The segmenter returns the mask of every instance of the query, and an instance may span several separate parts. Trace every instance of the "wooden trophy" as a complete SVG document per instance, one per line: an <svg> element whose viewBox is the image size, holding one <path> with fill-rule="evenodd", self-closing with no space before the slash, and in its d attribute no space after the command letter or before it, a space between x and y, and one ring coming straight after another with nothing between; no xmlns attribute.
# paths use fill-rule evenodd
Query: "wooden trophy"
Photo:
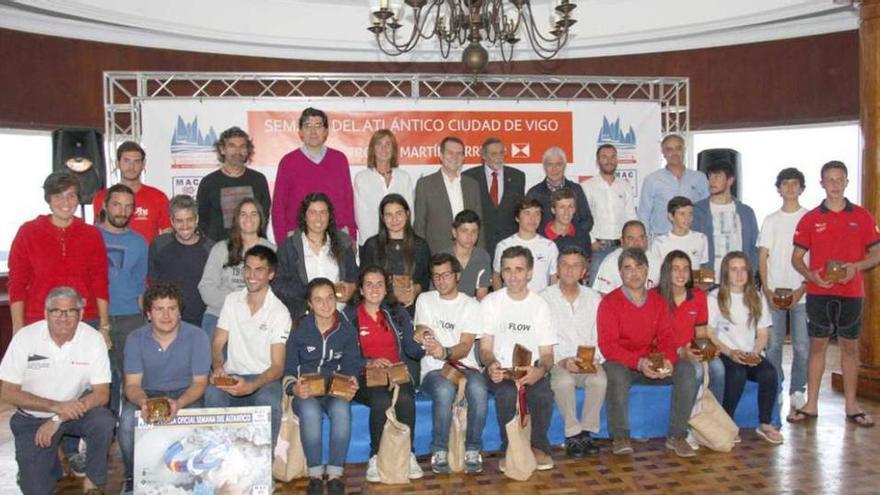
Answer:
<svg viewBox="0 0 880 495"><path fill-rule="evenodd" d="M304 374L299 377L299 381L302 382L307 391L309 398L320 397L324 396L326 393L326 383L322 374L318 373L307 373L309 374Z"/></svg>
<svg viewBox="0 0 880 495"><path fill-rule="evenodd" d="M793 290L786 288L778 288L774 290L772 299L774 304L775 305L780 308L787 308L792 304L793 300Z"/></svg>
<svg viewBox="0 0 880 495"><path fill-rule="evenodd" d="M166 422L170 419L171 411L171 406L168 397L159 397L155 398L148 398L146 401L146 417L143 419L148 423L162 423Z"/></svg>
<svg viewBox="0 0 880 495"><path fill-rule="evenodd" d="M592 374L598 372L594 364L595 352L595 346L578 346L574 362L580 370L581 373L587 373Z"/></svg>
<svg viewBox="0 0 880 495"><path fill-rule="evenodd" d="M399 362L387 368L386 369L389 383L393 384L402 385L410 382L410 377L407 365L403 362Z"/></svg>
<svg viewBox="0 0 880 495"><path fill-rule="evenodd" d="M441 370L441 376L442 376L451 382L454 386L458 387L461 381L465 379L465 374L453 365L448 362L446 362Z"/></svg>
<svg viewBox="0 0 880 495"><path fill-rule="evenodd" d="M235 378L230 376L218 376L213 378L214 384L218 386L232 386L236 385L239 381Z"/></svg>
<svg viewBox="0 0 880 495"><path fill-rule="evenodd" d="M833 260L828 260L825 265L825 274L824 279L829 282L835 283L839 283L846 277L846 268L844 262Z"/></svg>
<svg viewBox="0 0 880 495"><path fill-rule="evenodd" d="M532 358L532 352L525 347L519 344L516 344L513 351L512 365L513 363L512 372L514 380L519 380L526 376L530 367L532 366L533 359Z"/></svg>
<svg viewBox="0 0 880 495"><path fill-rule="evenodd" d="M708 338L696 338L691 342L691 347L699 352L701 358L700 362L709 362L714 358L717 352L717 346Z"/></svg>
<svg viewBox="0 0 880 495"><path fill-rule="evenodd" d="M414 287L411 275L392 275L392 285L394 294L397 299L409 301L413 298Z"/></svg>
<svg viewBox="0 0 880 495"><path fill-rule="evenodd" d="M334 285L334 289L335 295L338 300L342 300L345 293L345 283L340 281L341 282L335 282Z"/></svg>
<svg viewBox="0 0 880 495"><path fill-rule="evenodd" d="M715 275L714 270L710 269L701 269L692 270L692 279L694 284L705 285L715 285Z"/></svg>
<svg viewBox="0 0 880 495"><path fill-rule="evenodd" d="M366 368L366 387L383 387L388 385L388 374L384 368L372 367L374 368Z"/></svg>
<svg viewBox="0 0 880 495"><path fill-rule="evenodd" d="M750 353L745 353L741 360L745 363L749 365L758 365L762 360L761 356L755 353L749 352Z"/></svg>
<svg viewBox="0 0 880 495"><path fill-rule="evenodd" d="M357 389L356 385L353 384L350 376L338 373L334 373L331 381L329 394L334 397L337 397L349 401L353 399L356 393Z"/></svg>

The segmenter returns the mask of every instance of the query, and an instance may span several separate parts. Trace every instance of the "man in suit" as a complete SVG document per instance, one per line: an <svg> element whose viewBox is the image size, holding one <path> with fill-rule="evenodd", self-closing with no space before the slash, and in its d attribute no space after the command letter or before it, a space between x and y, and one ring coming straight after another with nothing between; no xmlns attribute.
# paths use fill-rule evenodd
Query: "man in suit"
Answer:
<svg viewBox="0 0 880 495"><path fill-rule="evenodd" d="M474 210L482 219L483 215L478 182L471 177L461 174L465 153L464 143L458 137L448 136L441 141L440 146L441 168L437 172L420 178L416 184L413 228L416 234L426 240L432 253L441 252L452 244L451 227L456 214L465 209ZM476 245L484 248L484 242L481 237Z"/></svg>
<svg viewBox="0 0 880 495"><path fill-rule="evenodd" d="M490 257L494 255L495 247L499 241L514 234L517 230L514 211L518 202L525 196L525 174L520 170L504 165L505 145L498 137L491 137L484 142L481 149L483 165L468 169L462 175L474 178L479 186L483 214L481 218L482 224L483 240Z"/></svg>
<svg viewBox="0 0 880 495"><path fill-rule="evenodd" d="M543 155L542 161L545 174L545 179L528 190L527 197L536 199L541 203L543 208L540 229L544 228L553 218L550 201L551 193L562 188L570 189L574 193L576 201L576 212L572 221L578 231L590 233L593 225L593 219L590 208L581 186L565 177L565 171L567 163L567 159L565 151L555 146L546 150Z"/></svg>

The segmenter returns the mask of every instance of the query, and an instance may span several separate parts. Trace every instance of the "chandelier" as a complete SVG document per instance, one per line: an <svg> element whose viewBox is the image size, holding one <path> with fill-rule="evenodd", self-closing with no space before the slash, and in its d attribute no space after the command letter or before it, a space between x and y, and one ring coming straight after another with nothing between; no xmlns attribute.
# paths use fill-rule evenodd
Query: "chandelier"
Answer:
<svg viewBox="0 0 880 495"><path fill-rule="evenodd" d="M453 45L464 46L462 61L466 68L476 74L482 71L488 63L489 55L482 42L499 47L504 61L511 62L516 44L521 41L520 32L524 31L532 50L543 59L551 59L565 46L569 38L569 29L577 21L570 16L576 5L573 0L555 0L549 32L544 35L539 29L532 9L531 0L508 0L506 6L504 0L404 0L404 4L410 8L408 16L402 5L398 8L389 6L389 0L380 0L379 8L371 12L371 24L367 29L375 35L379 49L387 55L396 56L413 50L421 39L437 38L442 58L448 58ZM412 25L409 34L403 34L404 21L411 21Z"/></svg>

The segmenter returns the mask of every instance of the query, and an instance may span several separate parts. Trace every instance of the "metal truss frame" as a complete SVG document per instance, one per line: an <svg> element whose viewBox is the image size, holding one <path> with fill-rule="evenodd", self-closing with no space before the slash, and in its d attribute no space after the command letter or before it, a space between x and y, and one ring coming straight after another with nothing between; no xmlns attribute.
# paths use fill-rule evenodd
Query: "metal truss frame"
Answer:
<svg viewBox="0 0 880 495"><path fill-rule="evenodd" d="M150 99L239 99L256 100L333 98L337 97L427 99L479 99L522 100L541 99L611 101L651 101L661 103L662 133L679 133L687 139L690 130L689 111L689 79L685 77L615 77L571 76L507 75L473 77L459 74L253 73L213 72L117 72L104 72L105 140L108 156L113 156L117 146L124 140L139 141L141 136L141 103Z"/></svg>

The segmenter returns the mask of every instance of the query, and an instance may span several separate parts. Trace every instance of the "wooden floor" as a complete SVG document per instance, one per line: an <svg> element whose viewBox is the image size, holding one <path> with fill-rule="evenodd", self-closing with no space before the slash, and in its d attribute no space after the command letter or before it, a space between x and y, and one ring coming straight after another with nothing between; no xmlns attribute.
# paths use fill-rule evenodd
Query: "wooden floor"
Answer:
<svg viewBox="0 0 880 495"><path fill-rule="evenodd" d="M635 444L636 453L628 458L610 455L608 442L602 442L602 454L593 458L569 461L559 449L554 455L557 466L554 470L536 473L529 482L511 482L497 470L497 455L486 455L484 473L477 476L449 475L431 475L428 457L420 458L426 477L406 486L389 486L367 483L364 478L365 464L351 465L345 469L348 493L467 494L537 494L545 495L590 493L699 494L716 493L767 494L875 494L880 492L880 427L868 429L857 427L845 421L842 396L830 390L830 374L826 374L820 405L820 418L811 425L784 425L785 444L775 447L761 440L751 431L742 431L743 441L730 454L710 453L702 449L695 459L681 459L666 451L661 439ZM11 412L7 405L0 414L0 494L20 493L15 483L16 466L8 420ZM121 461L114 447L107 493L118 493L121 480ZM304 493L306 481L277 485L276 494ZM60 484L58 493L79 493L79 480L68 476ZM863 408L880 421L880 403L863 402ZM832 346L828 363L837 363L837 349ZM787 412L787 399L783 410Z"/></svg>

